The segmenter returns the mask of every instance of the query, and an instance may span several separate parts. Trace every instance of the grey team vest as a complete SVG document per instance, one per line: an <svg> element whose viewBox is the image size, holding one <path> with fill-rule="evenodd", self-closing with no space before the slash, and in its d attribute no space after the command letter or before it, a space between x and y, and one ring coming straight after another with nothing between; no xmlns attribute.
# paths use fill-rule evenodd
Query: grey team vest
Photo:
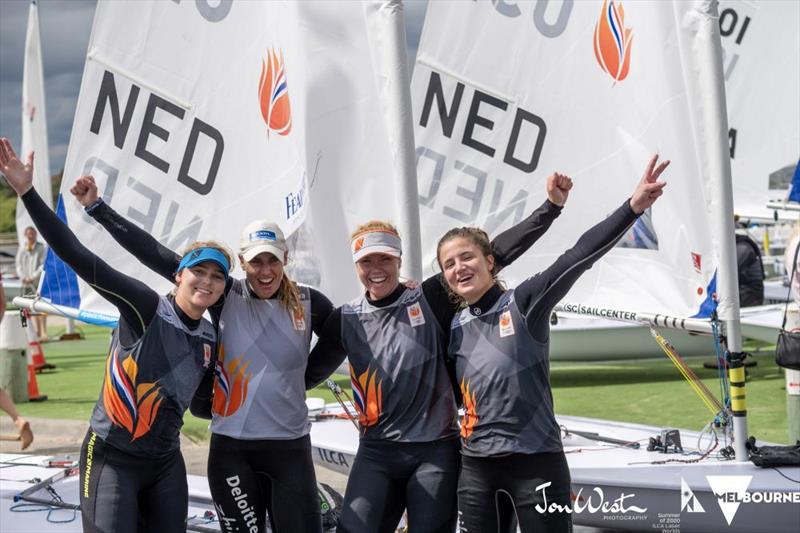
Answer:
<svg viewBox="0 0 800 533"><path fill-rule="evenodd" d="M473 316L467 307L454 317L450 342L449 355L455 358L457 378L464 398L465 414L461 421L462 451L465 455L480 457L522 453L530 454L562 450L559 428L555 420L549 377L548 343L540 343L531 336L524 319L515 302L513 290L507 290L490 309L479 316Z"/></svg>
<svg viewBox="0 0 800 533"><path fill-rule="evenodd" d="M183 416L209 364L215 349L216 335L211 323L203 318L196 330L191 330L183 324L169 300L162 296L159 301L156 314L142 336L131 347L124 347L119 343L118 330L113 334L107 359L104 381L99 400L95 406L90 423L94 432L109 444L118 449L135 455L150 456L163 456L179 449L179 432L183 422Z"/></svg>
<svg viewBox="0 0 800 533"><path fill-rule="evenodd" d="M213 433L239 439L296 439L311 431L305 400L305 373L310 349L311 331L310 293L308 287L299 287L304 316L292 316L277 299L263 300L250 296L245 280L235 280L226 297L221 317L220 346L212 407L213 418L210 429Z"/></svg>
<svg viewBox="0 0 800 533"><path fill-rule="evenodd" d="M384 307L372 306L364 295L342 307L342 342L349 358L354 400L358 407L363 438L408 442L427 442L455 436L457 432L456 419L457 413L452 390L441 352L442 338L441 330L421 290L417 289L406 289L396 302Z"/></svg>

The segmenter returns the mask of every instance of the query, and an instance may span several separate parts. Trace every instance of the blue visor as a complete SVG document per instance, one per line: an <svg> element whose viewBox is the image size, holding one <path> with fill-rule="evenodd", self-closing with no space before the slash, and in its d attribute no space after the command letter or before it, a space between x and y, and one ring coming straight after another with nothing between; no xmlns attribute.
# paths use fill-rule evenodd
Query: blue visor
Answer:
<svg viewBox="0 0 800 533"><path fill-rule="evenodd" d="M201 247L193 250L184 255L179 264L177 272L204 262L213 262L219 265L223 271L226 281L229 276L230 264L225 255L217 249L208 247Z"/></svg>

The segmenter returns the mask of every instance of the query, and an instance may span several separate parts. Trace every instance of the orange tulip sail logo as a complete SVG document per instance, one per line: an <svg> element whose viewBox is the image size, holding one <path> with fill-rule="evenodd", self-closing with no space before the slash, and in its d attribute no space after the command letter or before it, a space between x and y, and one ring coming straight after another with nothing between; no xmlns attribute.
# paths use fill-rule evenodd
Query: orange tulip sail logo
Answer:
<svg viewBox="0 0 800 533"><path fill-rule="evenodd" d="M133 357L129 356L120 363L118 348L108 355L107 360L103 391L103 405L111 420L114 425L125 428L132 436L132 442L148 433L154 422L163 399L160 393L161 387L154 383L135 383L139 367Z"/></svg>
<svg viewBox="0 0 800 533"><path fill-rule="evenodd" d="M463 379L461 380L460 388L462 393L465 411L464 415L461 421L461 438L468 439L473 432L474 428L478 421L476 396L474 392L471 393L469 383L465 383Z"/></svg>
<svg viewBox="0 0 800 533"><path fill-rule="evenodd" d="M617 82L625 79L629 72L632 37L632 30L624 27L624 13L623 6L613 0L604 0L600 17L595 27L594 36L594 51L598 62L602 69L606 72Z"/></svg>
<svg viewBox="0 0 800 533"><path fill-rule="evenodd" d="M242 362L242 357L234 359L226 365L224 361L224 346L221 346L218 361L215 370L214 393L212 407L212 412L217 415L224 416L232 416L241 406L247 398L249 381L252 376L247 370L250 362Z"/></svg>
<svg viewBox="0 0 800 533"><path fill-rule="evenodd" d="M377 379L377 370L370 373L369 368L359 376L356 377L352 365L350 369L352 390L354 395L354 399L359 415L359 425L364 428L376 425L382 411L382 385L381 381Z"/></svg>
<svg viewBox="0 0 800 533"><path fill-rule="evenodd" d="M266 60L262 60L262 68L259 85L259 98L262 117L270 130L282 136L290 134L292 124L291 119L291 113L284 61L282 53L269 49Z"/></svg>

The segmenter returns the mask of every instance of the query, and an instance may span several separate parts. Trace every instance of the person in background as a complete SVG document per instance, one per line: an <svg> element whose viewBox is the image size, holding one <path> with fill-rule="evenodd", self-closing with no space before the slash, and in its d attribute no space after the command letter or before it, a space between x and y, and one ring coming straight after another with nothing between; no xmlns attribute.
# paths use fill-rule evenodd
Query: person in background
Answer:
<svg viewBox="0 0 800 533"><path fill-rule="evenodd" d="M800 220L798 220L795 225L793 232L789 239L789 243L785 250L785 264L788 276L792 276L794 270L794 276L788 281L791 288L790 293L795 302L800 303L800 257L798 257L796 264L793 264L798 247L800 247Z"/></svg>
<svg viewBox="0 0 800 533"><path fill-rule="evenodd" d="M17 274L22 284L21 296L33 296L37 293L45 259L46 253L45 245L37 241L37 230L29 225L24 231L25 241L20 243L15 262ZM33 317L34 328L39 342L47 340L46 315L38 314Z"/></svg>
<svg viewBox="0 0 800 533"><path fill-rule="evenodd" d="M11 397L4 388L0 388L0 409L8 414L19 431L21 443L21 449L24 450L28 448L32 442L34 437L29 422L19 415ZM0 274L0 321L2 321L5 312L6 306L5 294L2 282L2 274Z"/></svg>
<svg viewBox="0 0 800 533"><path fill-rule="evenodd" d="M735 216L735 223L737 227L736 237L736 246L740 307L749 307L762 305L764 298L764 282L765 276L762 261L761 252L758 245L746 232L746 226L740 223Z"/></svg>

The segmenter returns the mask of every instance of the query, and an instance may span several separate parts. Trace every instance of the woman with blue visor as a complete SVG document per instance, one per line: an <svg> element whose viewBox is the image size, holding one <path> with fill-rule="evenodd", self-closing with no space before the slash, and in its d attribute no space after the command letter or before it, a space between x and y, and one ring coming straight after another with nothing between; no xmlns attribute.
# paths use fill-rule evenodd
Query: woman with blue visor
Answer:
<svg viewBox="0 0 800 533"><path fill-rule="evenodd" d="M235 532L267 531L267 523L274 533L320 533L322 529L321 507L311 452L310 427L304 392L326 378L344 358L343 350L322 336L311 350L312 333L319 335L333 307L329 299L318 290L297 284L290 279L284 268L289 258L289 250L280 226L268 220L254 220L242 230L237 256L245 275L243 279L229 278L218 302L209 310L213 323L221 328L215 376L208 375L198 390L191 407L193 415L212 419L208 464L209 487L224 530ZM117 242L146 266L164 277L169 277L181 258L149 234L117 213L99 197L93 177L85 176L77 180L71 191L85 209Z"/></svg>
<svg viewBox="0 0 800 533"><path fill-rule="evenodd" d="M120 320L111 340L103 383L81 451L80 470L80 501L84 531L121 533L140 531L185 532L188 497L186 470L179 446L179 434L184 414L204 376L212 372L217 340L215 328L202 314L222 296L230 270L231 258L225 248L213 242L196 242L184 253L172 274L176 287L170 295L160 295L143 283L114 269L83 246L70 230L41 199L32 184L33 153L24 164L17 157L7 138L0 139L0 171L22 200L35 225L53 251L87 283L119 310Z"/></svg>

